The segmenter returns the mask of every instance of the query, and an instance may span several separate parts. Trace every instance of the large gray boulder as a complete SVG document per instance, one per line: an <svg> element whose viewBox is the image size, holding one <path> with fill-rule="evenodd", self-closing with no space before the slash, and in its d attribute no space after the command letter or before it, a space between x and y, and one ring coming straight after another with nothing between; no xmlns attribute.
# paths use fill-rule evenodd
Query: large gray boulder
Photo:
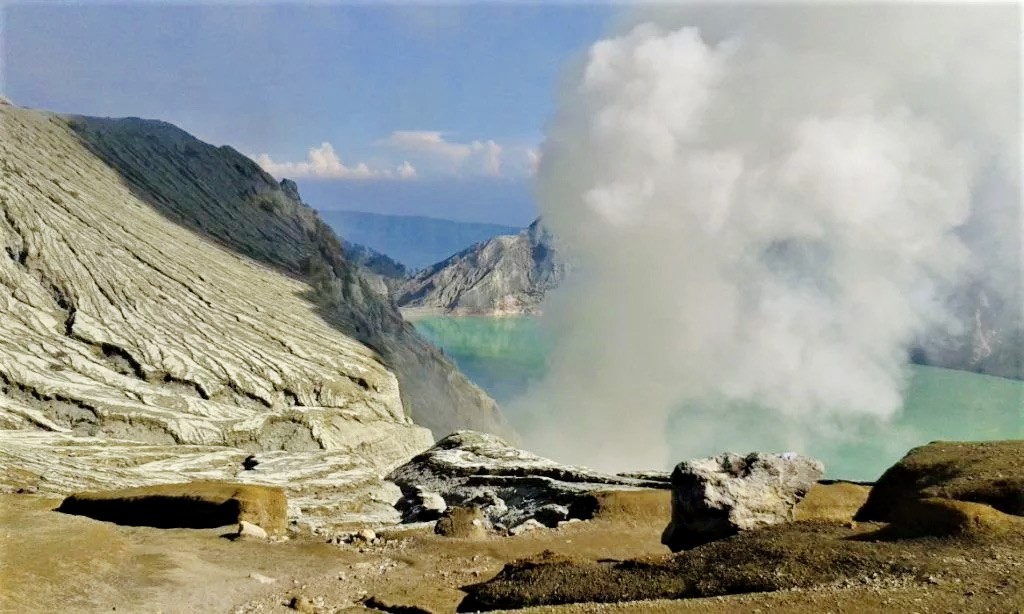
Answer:
<svg viewBox="0 0 1024 614"><path fill-rule="evenodd" d="M710 458L691 460L678 464L672 474L672 519L662 535L662 542L674 552L726 537L743 530L749 530L793 520L795 506L822 476L824 469L820 461L794 454L764 454L756 452L744 456L728 453Z"/></svg>
<svg viewBox="0 0 1024 614"><path fill-rule="evenodd" d="M422 506L406 504L422 499L424 491L439 494L449 506L474 507L481 509L488 522L498 529L512 529L532 519L548 527L573 518L590 519L596 511L597 503L594 494L601 491L652 488L666 488L670 485L659 476L641 477L602 474L582 467L567 466L514 447L495 435L461 430L441 440L433 447L391 472L386 478L401 487L405 497L402 504L405 522L422 521L437 517ZM422 516L414 513L417 509L425 509Z"/></svg>

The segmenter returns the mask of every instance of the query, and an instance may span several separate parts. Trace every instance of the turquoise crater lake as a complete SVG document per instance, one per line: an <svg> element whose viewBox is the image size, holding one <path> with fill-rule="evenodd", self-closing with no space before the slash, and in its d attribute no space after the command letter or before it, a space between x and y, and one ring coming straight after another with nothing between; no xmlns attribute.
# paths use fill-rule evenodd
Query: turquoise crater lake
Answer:
<svg viewBox="0 0 1024 614"><path fill-rule="evenodd" d="M953 370L914 366L902 411L888 423L861 427L855 435L844 440L812 443L799 452L812 455L825 461L828 477L861 480L873 480L910 448L935 440L980 440L1024 438L1024 382ZM531 317L426 317L413 321L418 330L445 351L468 377L484 389L506 408L533 383L540 380L546 373L550 343L539 321ZM680 460L696 455L673 447ZM511 414L509 420L522 429L522 417ZM671 444L673 420L669 420L665 435Z"/></svg>

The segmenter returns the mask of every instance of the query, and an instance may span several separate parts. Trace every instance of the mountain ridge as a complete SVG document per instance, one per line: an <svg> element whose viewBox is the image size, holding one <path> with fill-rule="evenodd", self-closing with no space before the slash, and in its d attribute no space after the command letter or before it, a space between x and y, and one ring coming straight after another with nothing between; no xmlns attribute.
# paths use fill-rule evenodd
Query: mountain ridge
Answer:
<svg viewBox="0 0 1024 614"><path fill-rule="evenodd" d="M565 278L568 268L556 246L553 238L538 219L526 229L514 235L502 235L475 244L421 271L398 285L394 292L395 303L404 310L434 312L456 315L514 315L539 313L545 293L556 287Z"/></svg>
<svg viewBox="0 0 1024 614"><path fill-rule="evenodd" d="M429 266L476 243L500 235L519 233L521 228L507 225L477 222L464 222L428 216L382 214L360 211L320 209L319 214L337 233L353 243L360 244L381 253L414 270Z"/></svg>
<svg viewBox="0 0 1024 614"><path fill-rule="evenodd" d="M483 430L508 430L495 404L409 326L386 300L382 300L344 257L340 240L297 195L289 181L278 183L233 148L208 145L166 122L134 118L120 119L67 116L3 106L5 145L4 235L11 272L6 287L22 293L26 270L52 298L53 308L34 298L33 309L58 310L61 336L75 344L78 336L90 336L115 380L99 382L117 396L129 376L148 385L171 385L198 398L180 407L198 407L222 392L233 402L256 409L314 407L330 399L348 404L346 395L389 390L387 420L412 420L441 434L472 424ZM380 377L345 376L347 393L298 376L301 390L289 385L260 359L272 346L240 359L249 367L225 369L195 349L223 347L217 332L227 326L218 304L245 291L220 274L220 290L209 287L209 273L173 242L177 241L209 259L210 272L240 266L238 278L257 274L266 288L292 288L286 302L299 301L288 313L309 313L296 330L320 321L318 339L346 336L350 347L364 346L362 361L380 372ZM27 395L29 405L44 405L71 394L54 390L46 378L7 363L5 398ZM171 322L181 331L202 331L206 340L175 359L163 347L181 334L146 337ZM173 320L174 312L152 306L172 299L200 310L196 320ZM273 344L293 357L279 363L318 357L281 338ZM127 266L126 289L112 282L107 271ZM71 233L96 246L95 254L62 238ZM8 350L46 357L49 346ZM15 293L7 297L5 309L25 309ZM137 254L137 241L155 251L146 257ZM231 320L255 322L251 315L236 311ZM43 383L43 389L22 386L27 377ZM217 440L216 427L205 427L212 435L195 443ZM137 328L130 321L151 322L159 327ZM164 441L187 440L177 431ZM39 152L29 148L32 140L39 141ZM175 424L168 413L162 427ZM335 340L331 352L343 350ZM300 322L280 315L280 321Z"/></svg>

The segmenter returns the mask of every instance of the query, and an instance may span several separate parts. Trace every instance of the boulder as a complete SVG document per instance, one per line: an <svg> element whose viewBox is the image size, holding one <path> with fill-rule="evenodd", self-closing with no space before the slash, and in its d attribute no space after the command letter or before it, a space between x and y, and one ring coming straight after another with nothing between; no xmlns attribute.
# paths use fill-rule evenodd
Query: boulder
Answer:
<svg viewBox="0 0 1024 614"><path fill-rule="evenodd" d="M267 533L261 526L245 521L241 521L238 526L237 537L239 539L266 540L268 537Z"/></svg>
<svg viewBox="0 0 1024 614"><path fill-rule="evenodd" d="M571 518L591 519L599 508L599 494L611 491L640 491L644 489L666 489L670 484L664 480L603 474L581 467L566 466L514 447L497 436L470 431L460 431L446 437L429 449L393 471L386 478L401 487L406 500L420 500L424 491L439 494L449 506L467 506L480 508L490 524L501 530L515 527L530 519L535 519L546 527L553 527ZM405 522L423 521L430 518L431 513L405 513Z"/></svg>
<svg viewBox="0 0 1024 614"><path fill-rule="evenodd" d="M402 514L403 520L410 521L429 521L439 519L448 507L443 497L437 493L417 486L412 488L408 496L404 496L395 506Z"/></svg>
<svg viewBox="0 0 1024 614"><path fill-rule="evenodd" d="M987 442L934 442L914 449L884 473L872 489L867 501L857 514L856 520L889 522L906 507L921 499L939 498L986 504L1004 513L1019 516L1024 515L1024 474L1020 467L1020 460L1024 455L1024 441L991 441Z"/></svg>
<svg viewBox="0 0 1024 614"><path fill-rule="evenodd" d="M766 454L755 452L745 456L729 453L710 458L685 461L676 466L672 474L672 517L662 536L662 542L675 552L732 535L740 531L754 529L793 520L795 506L823 474L824 468L819 461L793 454Z"/></svg>
<svg viewBox="0 0 1024 614"><path fill-rule="evenodd" d="M212 528L245 522L250 523L273 535L284 534L287 522L287 502L282 489L275 487L209 481L178 484L167 484L119 490L77 493L64 499L57 511L130 526L146 526L162 528Z"/></svg>

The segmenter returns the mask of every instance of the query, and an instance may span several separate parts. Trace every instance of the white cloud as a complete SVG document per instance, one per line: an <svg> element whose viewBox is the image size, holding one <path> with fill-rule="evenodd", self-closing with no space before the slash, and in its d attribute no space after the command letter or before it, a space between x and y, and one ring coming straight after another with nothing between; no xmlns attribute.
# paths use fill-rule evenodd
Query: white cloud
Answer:
<svg viewBox="0 0 1024 614"><path fill-rule="evenodd" d="M416 169L407 161L404 161L399 167L397 172L399 177L408 179L415 178L417 175Z"/></svg>
<svg viewBox="0 0 1024 614"><path fill-rule="evenodd" d="M395 169L372 168L363 162L347 167L341 160L330 143L324 142L318 147L310 148L305 161L293 162L275 162L266 152L256 157L256 161L265 171L278 178L288 177L293 179L316 178L354 180L381 179L397 178L404 179L416 177L416 170L407 160Z"/></svg>
<svg viewBox="0 0 1024 614"><path fill-rule="evenodd" d="M540 165L542 154L538 148L527 148L524 153L526 157L528 173L532 176L536 175L538 169Z"/></svg>
<svg viewBox="0 0 1024 614"><path fill-rule="evenodd" d="M441 131L395 131L382 143L388 147L417 156L430 166L441 172L460 174L475 174L489 176L501 176L503 146L492 140L476 140L466 143L447 141Z"/></svg>

